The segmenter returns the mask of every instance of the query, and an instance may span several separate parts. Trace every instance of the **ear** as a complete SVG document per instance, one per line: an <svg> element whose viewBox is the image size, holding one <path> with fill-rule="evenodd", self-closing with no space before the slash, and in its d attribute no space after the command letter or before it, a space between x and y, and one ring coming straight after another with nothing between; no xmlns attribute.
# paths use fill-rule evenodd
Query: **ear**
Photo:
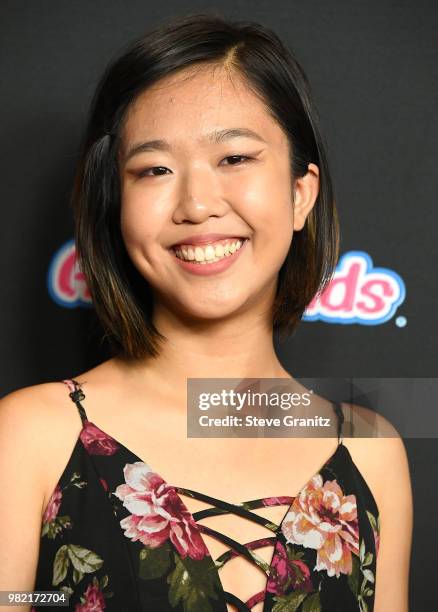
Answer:
<svg viewBox="0 0 438 612"><path fill-rule="evenodd" d="M305 175L296 179L294 186L294 200L293 204L294 212L294 231L298 231L303 228L307 217L313 208L319 192L319 168L315 164L311 163L308 166L308 170Z"/></svg>

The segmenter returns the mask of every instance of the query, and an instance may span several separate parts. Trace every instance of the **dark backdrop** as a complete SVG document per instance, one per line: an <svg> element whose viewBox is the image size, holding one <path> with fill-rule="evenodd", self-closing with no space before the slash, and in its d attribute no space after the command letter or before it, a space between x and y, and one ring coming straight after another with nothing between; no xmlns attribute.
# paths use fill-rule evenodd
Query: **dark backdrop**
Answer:
<svg viewBox="0 0 438 612"><path fill-rule="evenodd" d="M206 2L84 1L3 1L1 5L1 226L1 395L19 387L63 378L89 368L108 356L99 343L99 329L71 252L72 216L68 201L80 134L91 93L107 61L127 42L167 15L216 10L231 18L256 20L272 27L295 51L311 80L329 150L342 228L341 247L343 283L352 299L347 305L337 302L334 290L332 302L315 308L292 339L278 346L280 358L295 376L360 377L436 377L438 304L436 279L438 214L436 206L438 82L438 4L425 1L339 2L275 0ZM438 453L436 439L407 439L406 444L410 461L415 501L415 524L411 579L411 610L421 612L434 604L435 557L438 541L436 526ZM352 270L361 268L361 282L354 281ZM364 287L372 288L365 300Z"/></svg>

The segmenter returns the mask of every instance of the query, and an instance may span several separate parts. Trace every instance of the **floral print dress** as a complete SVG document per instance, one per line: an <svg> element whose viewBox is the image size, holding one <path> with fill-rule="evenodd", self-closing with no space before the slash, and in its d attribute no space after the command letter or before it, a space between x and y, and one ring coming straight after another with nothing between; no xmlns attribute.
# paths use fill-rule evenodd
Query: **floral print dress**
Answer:
<svg viewBox="0 0 438 612"><path fill-rule="evenodd" d="M48 502L42 521L39 557L34 590L61 591L69 595L69 609L79 612L115 611L120 612L227 612L227 603L240 612L249 612L258 602L263 601L263 612L372 612L374 605L376 563L379 541L379 515L374 497L340 437L343 418L341 405L333 403L338 420L339 442L335 452L295 496L269 497L231 504L198 492L169 484L147 464L115 439L88 420L82 401L85 395L77 380L67 379L71 399L77 406L82 422L82 428L68 462ZM245 601L224 590L220 578L220 568L236 555L242 555L266 575L266 588ZM242 544L224 534L196 522L202 518L230 512L266 527L266 537ZM279 525L251 511L259 507L285 505L285 513ZM216 537L230 548L214 560L202 538L203 533ZM207 502L211 507L191 514L182 501L181 494ZM257 554L257 549L270 544L274 551L269 565Z"/></svg>

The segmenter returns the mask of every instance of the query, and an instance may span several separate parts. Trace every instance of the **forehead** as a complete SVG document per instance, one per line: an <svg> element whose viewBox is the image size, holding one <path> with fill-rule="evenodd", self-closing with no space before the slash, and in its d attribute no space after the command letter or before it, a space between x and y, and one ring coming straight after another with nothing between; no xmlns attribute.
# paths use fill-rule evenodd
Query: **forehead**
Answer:
<svg viewBox="0 0 438 612"><path fill-rule="evenodd" d="M204 134L209 133L212 129L237 126L251 128L262 134L268 140L282 142L285 137L280 127L271 115L264 102L251 88L246 80L235 70L231 72L220 66L202 65L186 69L162 79L138 96L129 109L123 128L122 139L126 145L135 141L140 137L156 136L173 142L177 137L190 135L192 139L202 142Z"/></svg>

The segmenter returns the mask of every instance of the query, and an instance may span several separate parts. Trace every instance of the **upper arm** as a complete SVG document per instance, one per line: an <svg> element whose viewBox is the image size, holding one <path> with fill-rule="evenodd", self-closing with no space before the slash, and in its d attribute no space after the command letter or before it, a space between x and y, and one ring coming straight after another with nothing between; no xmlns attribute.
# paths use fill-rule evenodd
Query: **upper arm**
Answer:
<svg viewBox="0 0 438 612"><path fill-rule="evenodd" d="M408 612L408 592L413 520L413 504L408 460L402 439L398 436L389 438L373 440L378 446L381 465L381 475L377 501L379 509L380 521L380 541L376 569L375 612L386 612L391 609L400 612Z"/></svg>
<svg viewBox="0 0 438 612"><path fill-rule="evenodd" d="M345 440L369 486L376 502L380 518L380 531L379 546L376 564L374 612L408 612L408 598L409 574L413 520L413 504L408 459L403 441L394 426L381 414L360 405L350 404L351 412L348 419L354 423L356 436Z"/></svg>
<svg viewBox="0 0 438 612"><path fill-rule="evenodd" d="M44 428L47 432L47 424L39 416L38 405L41 401L38 385L14 391L0 400L0 489L1 493L0 508L0 591L17 590L33 590L39 547L42 510L44 495L43 477L44 443ZM18 609L27 610L28 606Z"/></svg>

